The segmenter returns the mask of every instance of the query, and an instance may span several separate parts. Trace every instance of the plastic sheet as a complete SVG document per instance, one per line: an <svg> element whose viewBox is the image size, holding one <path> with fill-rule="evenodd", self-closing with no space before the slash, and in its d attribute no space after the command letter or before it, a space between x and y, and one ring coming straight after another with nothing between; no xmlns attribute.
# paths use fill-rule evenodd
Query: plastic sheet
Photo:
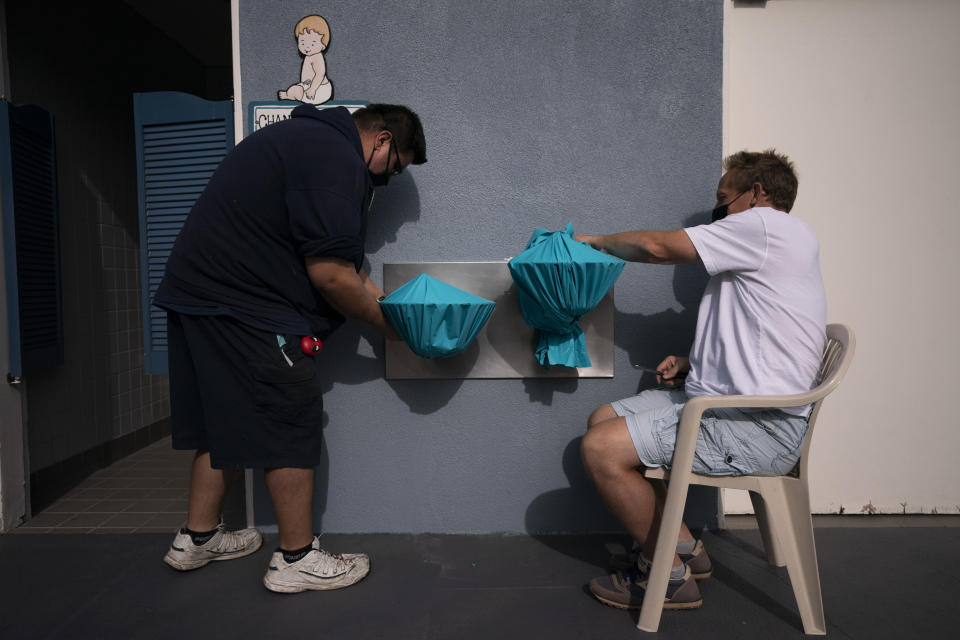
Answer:
<svg viewBox="0 0 960 640"><path fill-rule="evenodd" d="M534 355L542 366L559 365L570 367L590 367L590 362L583 333L578 324L580 319L600 302L614 284L626 264L621 260L596 250L585 243L575 241L572 222L563 230L555 233L541 228L534 231L524 251L508 262L511 276L518 290L522 314L526 323L538 331L538 343Z"/></svg>
<svg viewBox="0 0 960 640"><path fill-rule="evenodd" d="M423 358L439 358L453 356L465 350L476 337L492 313L495 303L443 282L423 273L403 285L380 301L385 314L412 351Z"/></svg>

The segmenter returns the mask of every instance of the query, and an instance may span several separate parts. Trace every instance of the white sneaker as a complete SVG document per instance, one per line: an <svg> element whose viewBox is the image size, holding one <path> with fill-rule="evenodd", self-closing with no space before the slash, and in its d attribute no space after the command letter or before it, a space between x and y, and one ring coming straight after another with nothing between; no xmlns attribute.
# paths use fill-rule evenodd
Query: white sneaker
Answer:
<svg viewBox="0 0 960 640"><path fill-rule="evenodd" d="M314 538L311 550L299 561L287 564L281 551L274 552L267 571L263 579L264 586L271 591L286 593L294 593L309 590L328 590L344 588L354 584L362 579L369 573L370 565L369 557L365 554L331 554L320 547L319 538Z"/></svg>
<svg viewBox="0 0 960 640"><path fill-rule="evenodd" d="M220 523L215 534L204 544L196 545L189 534L179 531L164 558L164 562L177 570L184 571L199 568L213 561L226 560L245 556L253 553L259 549L262 543L262 536L256 528L248 528L228 533Z"/></svg>

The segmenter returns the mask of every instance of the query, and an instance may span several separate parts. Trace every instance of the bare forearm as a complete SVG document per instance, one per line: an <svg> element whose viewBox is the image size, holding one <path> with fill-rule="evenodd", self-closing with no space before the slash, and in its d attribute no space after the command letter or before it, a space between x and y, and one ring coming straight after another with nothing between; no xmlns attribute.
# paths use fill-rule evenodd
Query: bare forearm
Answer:
<svg viewBox="0 0 960 640"><path fill-rule="evenodd" d="M662 264L672 264L696 262L700 258L689 238L683 230L664 231L636 230L604 235L578 235L575 239L585 242L594 248L628 261Z"/></svg>
<svg viewBox="0 0 960 640"><path fill-rule="evenodd" d="M308 271L312 284L329 304L342 314L369 324L387 335L395 335L394 330L384 315L377 298L382 294L379 288L372 284L363 272L357 273L349 263L334 259L308 259L307 264Z"/></svg>
<svg viewBox="0 0 960 640"><path fill-rule="evenodd" d="M385 320L381 309L375 297L371 296L366 287L358 279L353 282L349 282L345 280L328 281L317 287L324 299L342 314L370 324L382 330Z"/></svg>
<svg viewBox="0 0 960 640"><path fill-rule="evenodd" d="M595 236L586 236L584 240L593 247L609 254L628 261L649 262L652 257L650 250L650 240L649 233L642 230Z"/></svg>
<svg viewBox="0 0 960 640"><path fill-rule="evenodd" d="M365 271L361 271L359 274L368 293L372 298L378 301L378 307L381 313L384 317L384 327L377 327L387 338L394 339L401 339L393 326L382 312L379 302L385 296L385 292L375 283L371 280Z"/></svg>
<svg viewBox="0 0 960 640"><path fill-rule="evenodd" d="M375 283L371 280L365 270L358 273L361 278L365 287L371 296L377 299L385 295L384 291Z"/></svg>

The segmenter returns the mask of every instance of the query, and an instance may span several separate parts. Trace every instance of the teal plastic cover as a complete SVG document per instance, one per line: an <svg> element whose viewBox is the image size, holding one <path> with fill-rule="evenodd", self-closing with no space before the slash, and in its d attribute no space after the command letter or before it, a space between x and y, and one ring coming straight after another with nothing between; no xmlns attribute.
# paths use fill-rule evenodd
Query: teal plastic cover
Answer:
<svg viewBox="0 0 960 640"><path fill-rule="evenodd" d="M570 367L590 367L584 334L578 324L583 315L596 307L616 281L625 265L623 261L596 250L585 243L575 241L572 221L563 231L551 232L545 229L535 229L524 252L511 259L508 265L513 280L518 290L522 314L526 323L538 331L538 342L534 355L542 366L559 365Z"/></svg>
<svg viewBox="0 0 960 640"><path fill-rule="evenodd" d="M439 358L453 356L465 350L476 337L493 312L495 303L448 284L425 274L421 274L403 285L387 296L381 303L384 313L411 350L423 358Z"/></svg>

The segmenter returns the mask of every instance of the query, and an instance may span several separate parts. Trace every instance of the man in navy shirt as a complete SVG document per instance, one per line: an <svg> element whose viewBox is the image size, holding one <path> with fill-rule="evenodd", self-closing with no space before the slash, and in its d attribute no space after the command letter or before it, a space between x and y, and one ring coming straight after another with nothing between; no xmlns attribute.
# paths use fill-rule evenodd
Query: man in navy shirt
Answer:
<svg viewBox="0 0 960 640"><path fill-rule="evenodd" d="M191 211L174 244L154 304L167 310L173 448L195 450L187 523L176 536L164 560L179 571L198 568L212 562L249 555L261 546L261 535L253 528L228 533L218 521L230 469L262 468L276 514L280 541L264 578L266 588L279 592L336 589L356 583L370 571L366 554L332 554L322 549L311 528L314 469L320 460L322 409L318 362L300 347L303 337L324 339L350 316L372 325L391 338L398 337L377 303L383 292L362 269L368 210L374 186L382 185L409 165L426 163L424 134L418 116L404 106L373 104L351 115L345 108L296 107L289 119L263 128L244 139L225 157Z"/></svg>

